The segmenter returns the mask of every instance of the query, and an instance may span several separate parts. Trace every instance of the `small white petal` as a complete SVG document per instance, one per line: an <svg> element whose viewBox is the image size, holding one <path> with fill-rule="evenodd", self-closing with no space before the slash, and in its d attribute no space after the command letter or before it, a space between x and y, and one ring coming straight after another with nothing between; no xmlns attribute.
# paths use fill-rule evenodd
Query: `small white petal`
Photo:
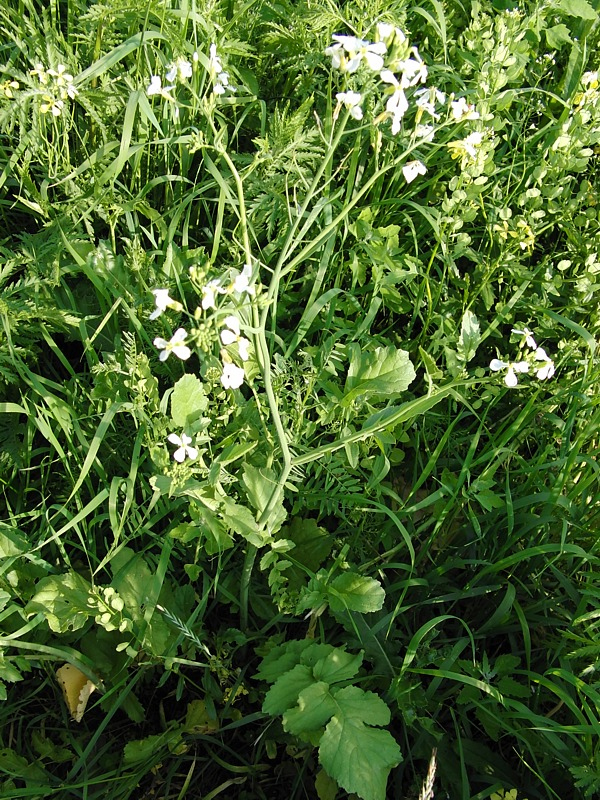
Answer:
<svg viewBox="0 0 600 800"><path fill-rule="evenodd" d="M242 385L245 376L244 369L236 366L235 364L230 363L226 363L223 368L223 372L220 379L224 388L229 388L234 389L238 388Z"/></svg>
<svg viewBox="0 0 600 800"><path fill-rule="evenodd" d="M499 371L509 366L507 362L502 361L498 359L492 359L488 367L493 371Z"/></svg>
<svg viewBox="0 0 600 800"><path fill-rule="evenodd" d="M407 183L411 183L418 175L424 175L427 170L425 165L419 160L415 160L407 163L402 167L402 171L405 179Z"/></svg>
<svg viewBox="0 0 600 800"><path fill-rule="evenodd" d="M506 375L504 379L506 386L510 388L514 388L518 384L518 380L516 375L511 365L508 370Z"/></svg>
<svg viewBox="0 0 600 800"><path fill-rule="evenodd" d="M224 320L224 325L228 328L235 333L237 338L240 334L240 324L238 318L233 315L228 315Z"/></svg>
<svg viewBox="0 0 600 800"><path fill-rule="evenodd" d="M249 357L249 353L250 341L243 337L238 338L238 347L239 355L242 361L247 361Z"/></svg>
<svg viewBox="0 0 600 800"><path fill-rule="evenodd" d="M236 342L238 337L236 335L232 330L224 329L226 330L221 331L220 337L222 342L225 346L230 345Z"/></svg>

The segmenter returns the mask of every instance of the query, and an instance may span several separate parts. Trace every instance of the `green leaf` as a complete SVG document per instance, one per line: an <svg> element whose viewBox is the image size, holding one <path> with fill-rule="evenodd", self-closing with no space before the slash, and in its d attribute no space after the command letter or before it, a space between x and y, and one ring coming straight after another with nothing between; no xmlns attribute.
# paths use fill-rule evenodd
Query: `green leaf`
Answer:
<svg viewBox="0 0 600 800"><path fill-rule="evenodd" d="M74 631L83 627L89 617L94 615L96 611L88 606L88 599L93 596L91 584L77 573L67 573L62 575L43 578L38 582L36 592L25 608L26 615L30 616L39 612L43 613L51 630L57 633L63 633L70 630Z"/></svg>
<svg viewBox="0 0 600 800"><path fill-rule="evenodd" d="M371 578L362 576L352 572L347 571L333 579L327 588L329 605L333 611L340 611L349 610L364 613L377 611L382 608L385 596L385 592L379 582Z"/></svg>
<svg viewBox="0 0 600 800"><path fill-rule="evenodd" d="M319 761L327 772L348 793L354 792L363 800L385 800L387 780L390 770L401 762L402 758L399 747L389 732L371 727L371 725L385 725L389 723L390 713L385 703L376 695L353 686L349 686L336 692L335 697L339 710L327 725L319 745Z"/></svg>
<svg viewBox="0 0 600 800"><path fill-rule="evenodd" d="M416 376L413 366L406 351L390 346L376 348L374 352L361 352L360 345L355 343L350 346L350 364L345 389L345 395L342 399L341 404L347 407L359 397L382 397L390 399L404 392Z"/></svg>
<svg viewBox="0 0 600 800"><path fill-rule="evenodd" d="M463 317L461 325L461 331L457 347L457 353L461 361L466 364L475 356L477 348L481 340L481 336L480 327L476 315L467 309Z"/></svg>
<svg viewBox="0 0 600 800"><path fill-rule="evenodd" d="M259 514L263 512L267 505L277 484L277 478L273 470L265 467L259 468L244 463L244 472L242 478L246 491L247 496L252 506ZM271 534L279 529L287 517L287 512L283 505L283 496L271 512L267 524L268 530Z"/></svg>
<svg viewBox="0 0 600 800"><path fill-rule="evenodd" d="M208 399L204 392L202 383L195 375L185 374L175 384L170 398L171 408L171 417L175 425L181 428L185 428L192 425L208 407Z"/></svg>
<svg viewBox="0 0 600 800"><path fill-rule="evenodd" d="M300 736L317 731L325 726L337 709L337 703L330 692L330 688L327 682L321 681L312 684L300 692L296 707L289 710L283 716L283 727L287 732Z"/></svg>
<svg viewBox="0 0 600 800"><path fill-rule="evenodd" d="M530 691L526 685L519 683L510 677L508 676L504 676L498 681L497 688L504 695L508 695L509 697L522 698L526 698L530 696Z"/></svg>
<svg viewBox="0 0 600 800"><path fill-rule="evenodd" d="M146 621L145 607L154 600L159 599L151 597L155 581L155 577L141 554L135 553L132 549L125 547L112 557L110 564L113 575L112 585L121 597L129 614L143 632L142 637L142 646L156 656L164 656L167 650L168 643L173 634L169 626L160 614L156 613Z"/></svg>
<svg viewBox="0 0 600 800"><path fill-rule="evenodd" d="M267 693L262 708L263 712L273 715L281 715L296 704L300 693L314 683L312 671L308 666L297 664L294 668L280 676Z"/></svg>
<svg viewBox="0 0 600 800"><path fill-rule="evenodd" d="M319 526L313 518L302 519L296 516L290 523L282 528L277 535L277 539L283 538L292 541L296 545L293 549L292 554L293 561L298 563L287 568L284 572L289 581L289 589L298 590L305 585L307 573L315 573L322 565L326 558L330 555L333 544L333 538L326 530Z"/></svg>
<svg viewBox="0 0 600 800"><path fill-rule="evenodd" d="M254 546L258 547L262 547L268 539L268 535L260 529L251 511L246 507L236 503L230 498L224 498L221 513L222 518L227 527L240 535Z"/></svg>
<svg viewBox="0 0 600 800"><path fill-rule="evenodd" d="M362 651L356 655L349 654L342 648L335 648L332 652L317 661L314 666L313 671L315 679L325 681L330 684L349 680L356 676L359 670L363 660L364 652Z"/></svg>
<svg viewBox="0 0 600 800"><path fill-rule="evenodd" d="M568 15L588 20L595 20L599 17L597 13L587 0L560 0L559 6L562 11Z"/></svg>
<svg viewBox="0 0 600 800"><path fill-rule="evenodd" d="M573 43L568 27L562 23L545 30L546 41L549 48L558 50L565 44Z"/></svg>
<svg viewBox="0 0 600 800"><path fill-rule="evenodd" d="M302 655L309 648L320 647L315 642L310 639L293 639L283 644L278 645L268 652L262 660L255 677L273 683L283 674L301 662ZM334 649L332 646L328 645L328 653Z"/></svg>

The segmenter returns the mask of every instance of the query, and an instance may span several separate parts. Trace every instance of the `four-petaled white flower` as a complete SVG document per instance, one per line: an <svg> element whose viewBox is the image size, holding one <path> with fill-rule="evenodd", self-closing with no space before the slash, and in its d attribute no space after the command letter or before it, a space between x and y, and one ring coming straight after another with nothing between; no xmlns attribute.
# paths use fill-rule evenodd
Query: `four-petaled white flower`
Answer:
<svg viewBox="0 0 600 800"><path fill-rule="evenodd" d="M156 309L150 314L149 319L153 320L157 318L168 308L177 311L181 311L183 307L179 302L171 298L167 289L155 289L151 291L154 294L155 298Z"/></svg>
<svg viewBox="0 0 600 800"><path fill-rule="evenodd" d="M433 119L438 120L441 116L436 112L435 105L436 102L441 104L445 103L446 98L445 94L434 87L426 87L415 91L415 97L416 103L420 111L417 117L417 122L421 117L425 110Z"/></svg>
<svg viewBox="0 0 600 800"><path fill-rule="evenodd" d="M226 290L222 288L217 280L213 279L206 284L202 289L202 295L201 306L203 310L216 309L215 299L216 293L225 294Z"/></svg>
<svg viewBox="0 0 600 800"><path fill-rule="evenodd" d="M173 98L168 93L175 88L174 85L162 86L162 82L160 76L155 75L151 77L151 81L146 91L148 96L159 95L166 99L170 100Z"/></svg>
<svg viewBox="0 0 600 800"><path fill-rule="evenodd" d="M172 351L179 359L186 360L191 356L191 350L185 343L187 336L185 329L179 327L175 332L170 340L168 341L161 337L155 338L153 343L161 352L158 359L165 361Z"/></svg>
<svg viewBox="0 0 600 800"><path fill-rule="evenodd" d="M237 88L229 83L229 73L224 71L219 73L216 77L213 87L213 92L218 95L223 95L228 91L235 92Z"/></svg>
<svg viewBox="0 0 600 800"><path fill-rule="evenodd" d="M173 83L177 80L183 82L187 79L192 77L193 72L191 63L186 59L182 57L178 57L175 61L170 64L168 70L165 75L166 80L170 83Z"/></svg>
<svg viewBox="0 0 600 800"><path fill-rule="evenodd" d="M249 348L250 344L249 340L241 336L240 325L238 318L232 315L224 318L225 329L221 331L220 337L223 344L226 346L237 342L239 355L242 361L247 361L249 357Z"/></svg>
<svg viewBox="0 0 600 800"><path fill-rule="evenodd" d="M352 73L357 71L363 59L372 71L376 72L382 69L384 62L382 56L388 51L384 41L373 43L353 36L343 35L332 35L336 43L324 51L332 57L332 66L345 72ZM347 53L349 60L345 58Z"/></svg>
<svg viewBox="0 0 600 800"><path fill-rule="evenodd" d="M552 377L555 372L554 362L546 353L545 348L537 347L535 354L535 360L544 363L536 372L536 377L541 380L546 380Z"/></svg>
<svg viewBox="0 0 600 800"><path fill-rule="evenodd" d="M252 275L252 268L250 264L245 264L241 273L236 271L237 273L231 285L231 290L239 294L246 293L254 296L255 292L254 286L250 286L249 281Z"/></svg>
<svg viewBox="0 0 600 800"><path fill-rule="evenodd" d="M504 379L506 386L513 389L518 383L517 373L529 373L529 364L525 361L508 363L498 359L493 359L490 363L489 368L493 371L507 370Z"/></svg>
<svg viewBox="0 0 600 800"><path fill-rule="evenodd" d="M167 437L169 442L178 446L178 449L173 454L174 459L181 464L185 460L186 456L191 460L195 460L198 455L198 449L190 446L193 439L183 432L181 437L174 433L172 433Z"/></svg>
<svg viewBox="0 0 600 800"><path fill-rule="evenodd" d="M386 102L386 110L392 117L392 134L395 135L400 131L402 119L409 107L408 101L404 92L404 89L392 71L388 70L383 70L380 74L380 78L386 83L390 84L394 87L393 92Z"/></svg>
<svg viewBox="0 0 600 800"><path fill-rule="evenodd" d="M414 160L405 164L402 168L403 175L407 183L411 183L418 175L424 175L427 170L426 166L419 160Z"/></svg>
<svg viewBox="0 0 600 800"><path fill-rule="evenodd" d="M362 98L362 94L352 91L337 93L336 98L340 104L342 104L349 110L350 114L354 119L359 120L363 119L363 111L361 106Z"/></svg>
<svg viewBox="0 0 600 800"><path fill-rule="evenodd" d="M455 101L451 102L451 110L454 120L459 121L467 119L479 119L480 115L473 104L468 104L464 97L460 97Z"/></svg>
<svg viewBox="0 0 600 800"><path fill-rule="evenodd" d="M414 46L411 50L415 57L407 59L402 61L396 62L395 66L396 70L402 72L402 81L403 88L411 87L421 83L425 83L428 73L427 66L422 60L416 48Z"/></svg>
<svg viewBox="0 0 600 800"><path fill-rule="evenodd" d="M512 329L512 333L518 334L526 337L525 340L527 346L535 350L537 347L536 341L533 337L533 332L526 327L522 330L518 329Z"/></svg>
<svg viewBox="0 0 600 800"><path fill-rule="evenodd" d="M235 365L235 364L227 362L223 366L223 372L220 379L224 388L229 389L237 389L242 385L245 376L244 369Z"/></svg>

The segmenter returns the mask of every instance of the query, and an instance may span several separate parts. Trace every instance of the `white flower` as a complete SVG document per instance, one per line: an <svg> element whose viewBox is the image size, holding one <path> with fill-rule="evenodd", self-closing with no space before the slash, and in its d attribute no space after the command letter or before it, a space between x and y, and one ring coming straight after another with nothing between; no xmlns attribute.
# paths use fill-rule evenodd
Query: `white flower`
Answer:
<svg viewBox="0 0 600 800"><path fill-rule="evenodd" d="M174 300L170 297L167 289L156 289L151 291L155 295L156 310L150 314L149 319L153 320L157 318L168 308L178 311L182 311L182 304Z"/></svg>
<svg viewBox="0 0 600 800"><path fill-rule="evenodd" d="M396 63L395 68L402 73L402 79L401 81L403 88L414 86L420 83L425 83L428 73L427 67L421 58L416 48L414 47L411 49L416 58L410 58Z"/></svg>
<svg viewBox="0 0 600 800"><path fill-rule="evenodd" d="M237 389L242 385L245 376L244 369L232 363L225 363L223 366L223 372L220 379L224 388L229 389Z"/></svg>
<svg viewBox="0 0 600 800"><path fill-rule="evenodd" d="M549 358L544 349L545 348L537 347L535 354L535 360L537 361L544 362L542 366L536 371L536 377L541 380L545 380L550 378L555 374L555 369L553 360Z"/></svg>
<svg viewBox="0 0 600 800"><path fill-rule="evenodd" d="M213 88L213 92L218 95L224 95L228 90L232 92L236 92L236 87L229 83L229 73L225 72L220 72L216 77L215 82Z"/></svg>
<svg viewBox="0 0 600 800"><path fill-rule="evenodd" d="M400 131L401 122L409 106L404 90L394 74L389 70L383 70L380 74L380 78L385 82L390 84L394 87L393 92L386 102L386 109L392 118L392 134L395 135Z"/></svg>
<svg viewBox="0 0 600 800"><path fill-rule="evenodd" d="M451 103L451 110L454 120L459 121L466 119L479 119L480 117L473 104L467 104L465 97L461 97Z"/></svg>
<svg viewBox="0 0 600 800"><path fill-rule="evenodd" d="M226 290L222 288L217 280L213 279L202 288L202 297L201 306L203 310L212 309L216 309L215 298L216 293L225 294Z"/></svg>
<svg viewBox="0 0 600 800"><path fill-rule="evenodd" d="M247 361L249 357L249 348L250 344L249 340L240 335L240 324L237 317L230 315L224 319L224 323L227 327L221 332L220 336L222 343L226 346L237 343L239 355L242 361Z"/></svg>
<svg viewBox="0 0 600 800"><path fill-rule="evenodd" d="M489 368L493 371L507 370L504 380L507 387L514 388L518 383L517 373L529 373L529 364L525 361L509 363L494 358L490 363Z"/></svg>
<svg viewBox="0 0 600 800"><path fill-rule="evenodd" d="M362 95L356 92L350 91L335 94L339 104L344 104L346 108L350 111L350 115L357 120L361 120L363 117L363 111L361 107Z"/></svg>
<svg viewBox="0 0 600 800"><path fill-rule="evenodd" d="M442 104L444 103L446 98L445 94L441 92L434 87L430 88L426 87L415 91L416 105L423 111L427 111L433 119L438 120L440 116L435 109L435 102Z"/></svg>
<svg viewBox="0 0 600 800"><path fill-rule="evenodd" d="M427 170L426 166L419 160L414 160L405 164L402 168L403 175L407 183L411 183L418 175L424 175Z"/></svg>
<svg viewBox="0 0 600 800"><path fill-rule="evenodd" d="M372 71L378 71L382 69L384 62L382 55L388 51L384 42L371 43L353 36L341 35L333 35L333 39L338 43L326 49L325 53L332 56L332 66L348 73L353 73L357 71L363 58ZM346 60L339 46L343 49L350 58Z"/></svg>
<svg viewBox="0 0 600 800"><path fill-rule="evenodd" d="M165 75L166 80L170 83L173 83L177 80L183 82L187 79L192 77L193 72L191 63L182 57L178 57L176 61L171 63Z"/></svg>
<svg viewBox="0 0 600 800"><path fill-rule="evenodd" d="M175 88L174 85L171 85L163 87L162 82L160 76L154 76L151 77L151 82L146 91L148 96L159 95L166 99L172 99L168 92Z"/></svg>
<svg viewBox="0 0 600 800"><path fill-rule="evenodd" d="M477 149L481 144L485 135L481 132L474 132L469 134L466 138L462 140L464 147L466 151L471 157L475 158L477 154Z"/></svg>
<svg viewBox="0 0 600 800"><path fill-rule="evenodd" d="M172 433L167 437L169 442L173 444L178 445L178 449L173 454L174 459L180 463L182 463L186 457L186 456L192 460L196 459L198 455L198 449L190 446L192 439L183 432L181 437L174 433Z"/></svg>
<svg viewBox="0 0 600 800"><path fill-rule="evenodd" d="M252 274L252 268L249 264L245 264L241 273L237 271L237 273L231 285L231 290L239 294L246 293L250 295L255 295L255 288L249 285L249 280Z"/></svg>
<svg viewBox="0 0 600 800"><path fill-rule="evenodd" d="M223 72L222 62L221 61L217 54L216 44L212 43L210 46L209 55L209 67L211 74L215 75Z"/></svg>
<svg viewBox="0 0 600 800"><path fill-rule="evenodd" d="M159 356L160 361L165 361L172 351L179 359L186 360L191 356L191 349L184 344L187 334L183 328L179 328L168 342L161 337L155 338L153 343L158 349L162 351Z"/></svg>
<svg viewBox="0 0 600 800"><path fill-rule="evenodd" d="M537 349L537 345L533 336L533 332L526 327L522 330L518 329L512 329L512 333L518 334L526 337L525 341L527 346L533 349Z"/></svg>
<svg viewBox="0 0 600 800"><path fill-rule="evenodd" d="M376 37L378 41L384 41L388 48L393 44L398 46L406 42L406 36L400 28L388 23L381 22L376 25Z"/></svg>
<svg viewBox="0 0 600 800"><path fill-rule="evenodd" d="M435 130L434 126L428 125L418 124L415 129L415 134L416 138L422 138L424 141L429 142L433 141Z"/></svg>

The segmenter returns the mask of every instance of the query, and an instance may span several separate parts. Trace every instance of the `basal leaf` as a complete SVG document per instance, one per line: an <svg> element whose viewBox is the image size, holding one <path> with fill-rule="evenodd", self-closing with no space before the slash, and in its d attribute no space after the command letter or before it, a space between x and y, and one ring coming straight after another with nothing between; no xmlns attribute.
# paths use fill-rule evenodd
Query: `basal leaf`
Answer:
<svg viewBox="0 0 600 800"><path fill-rule="evenodd" d="M273 683L283 674L301 662L301 657L304 651L315 646L315 642L309 639L294 639L275 647L267 653L262 660L257 673L255 677Z"/></svg>
<svg viewBox="0 0 600 800"><path fill-rule="evenodd" d="M334 648L336 649L325 657L320 659L314 666L313 673L317 680L325 681L330 684L351 679L357 675L363 660L364 652L362 651L356 655L352 655L341 648Z"/></svg>
<svg viewBox="0 0 600 800"><path fill-rule="evenodd" d="M312 684L300 692L296 706L288 711L283 715L283 727L287 732L300 736L317 731L325 726L337 709L337 704L331 693L328 683L321 681Z"/></svg>
<svg viewBox="0 0 600 800"><path fill-rule="evenodd" d="M407 352L391 346L377 348L372 352L362 352L358 343L350 346L350 363L345 388L345 394L341 402L343 406L348 406L359 397L381 397L390 399L404 392L414 379L416 374Z"/></svg>
<svg viewBox="0 0 600 800"><path fill-rule="evenodd" d="M334 611L350 610L365 613L376 611L382 607L386 593L377 580L348 571L336 577L328 586L328 598L330 607Z"/></svg>
<svg viewBox="0 0 600 800"><path fill-rule="evenodd" d="M465 364L469 362L475 355L479 344L481 340L481 335L479 323L475 314L468 309L463 316L460 335L457 347L457 353L461 361Z"/></svg>
<svg viewBox="0 0 600 800"><path fill-rule="evenodd" d="M265 530L261 530L250 510L244 506L236 503L226 496L223 501L222 509L221 513L223 520L229 528L240 535L251 544L257 547L261 547L268 542L269 535Z"/></svg>
<svg viewBox="0 0 600 800"><path fill-rule="evenodd" d="M273 715L281 715L296 704L299 696L302 691L314 683L312 670L304 665L298 664L292 669L280 676L275 683L267 693L262 708L263 712Z"/></svg>
<svg viewBox="0 0 600 800"><path fill-rule="evenodd" d="M190 426L208 408L208 399L204 392L202 383L195 375L185 374L175 384L170 398L171 406L171 417L176 426L183 428Z"/></svg>
<svg viewBox="0 0 600 800"><path fill-rule="evenodd" d="M369 726L388 724L390 716L390 711L378 695L350 686L335 692L335 699L340 709L327 725L319 746L319 761L327 772L348 793L354 792L363 800L385 800L387 779L390 771L401 762L402 758L399 746L389 732Z"/></svg>
<svg viewBox="0 0 600 800"><path fill-rule="evenodd" d="M88 607L88 600L92 594L91 584L77 573L72 572L61 575L43 578L38 582L36 592L25 608L25 612L29 616L42 611L52 631L59 633L63 633L69 630L75 631L83 627L89 617L95 614L94 608Z"/></svg>

